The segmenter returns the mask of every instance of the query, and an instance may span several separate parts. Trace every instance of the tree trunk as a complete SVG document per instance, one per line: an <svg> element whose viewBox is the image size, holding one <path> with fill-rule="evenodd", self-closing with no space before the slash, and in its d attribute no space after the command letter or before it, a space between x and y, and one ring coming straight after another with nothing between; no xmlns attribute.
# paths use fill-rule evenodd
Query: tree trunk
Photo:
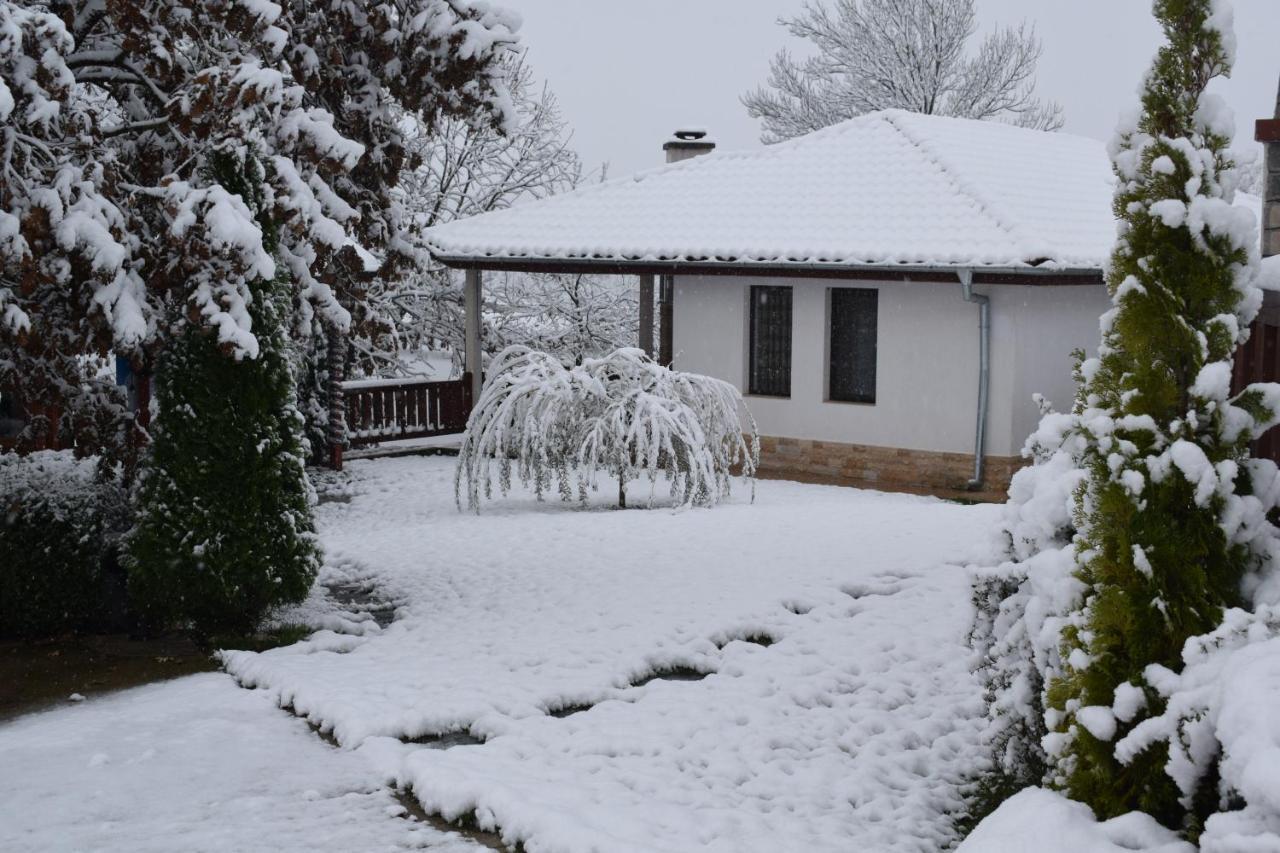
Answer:
<svg viewBox="0 0 1280 853"><path fill-rule="evenodd" d="M619 481L619 500L618 505L620 509L626 509L626 502L625 481L624 476L620 473L618 477Z"/></svg>

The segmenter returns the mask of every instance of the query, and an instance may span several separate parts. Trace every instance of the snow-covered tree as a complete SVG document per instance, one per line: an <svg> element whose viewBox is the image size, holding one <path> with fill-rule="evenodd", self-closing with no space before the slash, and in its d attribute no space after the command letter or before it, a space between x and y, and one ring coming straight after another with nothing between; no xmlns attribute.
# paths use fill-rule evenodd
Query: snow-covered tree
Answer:
<svg viewBox="0 0 1280 853"><path fill-rule="evenodd" d="M1042 47L1032 28L1024 24L987 34L972 52L971 43L977 29L974 0L829 0L807 0L799 16L778 21L794 36L809 42L815 53L800 61L784 49L773 59L767 85L748 93L742 98L751 116L763 120L762 138L767 144L795 137L865 113L890 108L965 118L998 120L1032 128L1054 130L1062 126L1061 109L1056 103L1043 103L1034 96L1034 72Z"/></svg>
<svg viewBox="0 0 1280 853"><path fill-rule="evenodd" d="M1047 779L1107 818L1140 809L1195 838L1210 814L1233 807L1242 793L1241 756L1230 757L1213 716L1219 705L1203 667L1181 679L1183 666L1205 662L1205 648L1239 648L1268 635L1276 620L1262 613L1280 600L1280 532L1267 521L1280 492L1275 464L1249 457L1249 444L1280 419L1280 386L1267 384L1232 390L1232 360L1260 306L1255 217L1231 204L1237 178L1228 152L1234 121L1221 99L1205 90L1212 79L1229 73L1235 48L1226 0L1155 0L1154 11L1167 39L1144 81L1141 110L1123 123L1111 150L1118 179L1115 211L1121 225L1107 275L1113 306L1103 317L1100 354L1079 364L1079 392L1071 414L1047 414L1033 440L1041 463L1017 478L1005 528L1010 535L1012 593L986 612L995 614L978 633L987 635L996 735L1005 773L1018 778L1018 756L1047 765Z"/></svg>
<svg viewBox="0 0 1280 853"><path fill-rule="evenodd" d="M671 495L679 504L709 506L728 496L732 471L736 469L747 479L753 477L758 461L759 443L755 424L734 385L713 378L674 371L657 364L640 350L628 347L570 368L551 355L516 346L497 355L469 421L458 462L455 485L458 503L478 512L482 496L491 497L494 475L503 494L509 491L513 469L540 499L555 486L563 500L586 500L603 471L618 482L620 505L625 506L625 483L642 478L649 480L651 503L659 476L667 478Z"/></svg>
<svg viewBox="0 0 1280 853"><path fill-rule="evenodd" d="M487 278L486 348L497 351L513 345L522 345L554 355L563 361L580 365L588 357L598 357L635 342L638 334L638 295L633 278L567 273L536 274L503 273Z"/></svg>
<svg viewBox="0 0 1280 853"><path fill-rule="evenodd" d="M137 329L128 317L137 317L142 283L123 263L129 240L124 214L101 186L107 176L104 165L76 155L75 142L91 133L97 121L95 104L77 86L69 60L75 43L63 21L40 5L0 2L0 387L24 400L83 411L97 395L80 393L98 365L81 355L100 346L116 327L125 335ZM20 446L41 445L58 426L41 415L27 424ZM78 288L66 286L75 274L94 277L97 286ZM70 259L63 247L83 242L83 250ZM105 320L96 332L86 331L92 316Z"/></svg>
<svg viewBox="0 0 1280 853"><path fill-rule="evenodd" d="M347 289L362 264L350 242L367 247L383 259L384 276L422 260L395 188L409 155L401 118L410 112L429 130L442 116L498 126L511 114L498 64L515 38L516 19L499 9L467 0L395 0L379 4L254 0L51 0L39 4L0 0L0 239L0 362L22 377L24 392L44 399L78 389L69 361L82 352L121 351L145 366L189 325L210 329L228 356L255 358L258 348L248 309L253 281L284 275L295 297L290 325L305 328L315 319L343 328L356 296ZM213 159L225 155L257 161L275 251L265 251L262 232L241 202L210 178Z"/></svg>
<svg viewBox="0 0 1280 853"><path fill-rule="evenodd" d="M0 242L0 369L19 374L22 393L65 405L84 387L71 370L113 350L159 371L160 408L157 441L145 471L138 529L130 541L131 582L154 623L191 616L207 626L246 626L272 604L304 595L317 561L286 335L324 326L345 330L365 279L360 246L382 258L378 275L393 277L424 259L394 188L408 162L405 115L429 129L444 117L503 127L512 115L499 64L515 39L516 18L498 8L468 0L395 0L374 4L327 0L58 0L21 4L0 0Z"/></svg>
<svg viewBox="0 0 1280 853"><path fill-rule="evenodd" d="M580 159L570 146L571 134L553 92L536 82L531 68L521 56L502 62L503 81L510 93L512 119L504 130L458 117L428 128L406 115L403 121L407 155L414 167L405 171L395 193L416 230L508 207L519 201L542 198L572 189L584 178ZM352 341L355 372L367 375L410 375L419 371L424 350L462 351L462 274L427 260L412 269L371 282L359 304ZM498 313L521 312L529 302L505 303L502 296L534 297L541 278L520 274L520 287L491 289L486 294L487 308ZM498 340L486 329L486 346Z"/></svg>

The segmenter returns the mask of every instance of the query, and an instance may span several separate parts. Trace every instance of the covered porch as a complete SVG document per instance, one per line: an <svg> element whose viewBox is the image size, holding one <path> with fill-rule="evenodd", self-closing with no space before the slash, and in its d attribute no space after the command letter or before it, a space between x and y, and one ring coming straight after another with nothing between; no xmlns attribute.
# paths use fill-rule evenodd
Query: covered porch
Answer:
<svg viewBox="0 0 1280 853"><path fill-rule="evenodd" d="M456 379L443 380L407 378L345 380L345 341L332 341L328 355L329 393L329 466L341 471L344 458L393 455L455 448L447 439L464 434L473 404L479 397L483 381L483 329L484 275L486 269L535 273L561 271L537 262L490 265L445 262L448 267L464 270L464 342L462 375ZM630 274L612 266L602 273L637 279L639 309L637 346L668 367L672 362L671 277L652 273Z"/></svg>

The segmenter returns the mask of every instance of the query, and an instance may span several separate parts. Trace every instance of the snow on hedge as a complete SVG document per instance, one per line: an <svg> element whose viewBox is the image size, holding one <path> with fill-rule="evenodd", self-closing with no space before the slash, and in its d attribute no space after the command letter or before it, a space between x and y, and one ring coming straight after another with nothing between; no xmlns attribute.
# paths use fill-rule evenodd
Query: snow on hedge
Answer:
<svg viewBox="0 0 1280 853"><path fill-rule="evenodd" d="M10 453L0 453L0 508L6 515L23 513L24 509L37 506L59 520L75 520L90 513L93 503L98 497L95 481L98 473L97 459L76 459L72 451L53 451L45 450L22 456Z"/></svg>
<svg viewBox="0 0 1280 853"><path fill-rule="evenodd" d="M656 363L640 349L627 348L566 368L556 357L515 345L501 352L489 366L488 379L471 415L458 460L455 488L458 503L478 512L481 497L491 497L494 475L504 496L510 490L513 467L522 482L531 486L540 501L554 483L562 499L586 501L588 492L598 490L601 470L619 482L619 503L625 505L625 483L644 477L650 482L649 502L652 506L660 474L669 481L671 497L683 505L712 506L730 494L731 472L736 468L750 481L759 460L759 441L756 426L735 386L715 378L671 370Z"/></svg>
<svg viewBox="0 0 1280 853"><path fill-rule="evenodd" d="M1183 651L1183 669L1179 674L1155 663L1146 669L1145 678L1168 702L1163 714L1145 720L1115 745L1121 760L1159 744L1167 745L1169 757L1165 770L1176 783L1188 807L1202 781L1217 765L1219 798L1236 806L1210 816L1200 842L1203 851L1280 850L1280 606L1268 606L1253 613L1237 608L1227 612L1219 629L1188 641Z"/></svg>
<svg viewBox="0 0 1280 853"><path fill-rule="evenodd" d="M1188 798L1216 762L1222 777L1218 791L1224 803L1237 802L1244 808L1212 816L1200 844L1205 851L1236 850L1241 838L1254 836L1259 849L1280 849L1280 739L1280 633L1280 572L1264 570L1247 577L1245 588L1256 610L1229 609L1219 629L1186 642L1181 674L1156 665L1146 668L1142 685L1120 685L1111 705L1077 709L1076 719L1095 736L1110 741L1117 723L1134 720L1145 707L1144 687L1167 700L1167 709L1141 723L1115 745L1122 761L1158 744L1168 744L1171 754L1165 770ZM1056 714L1044 706L1043 688L1064 670L1062 632L1085 590L1077 574L1074 497L1085 475L1078 461L1081 442L1077 416L1049 413L1028 442L1027 451L1037 462L1015 474L998 531L1009 560L996 567L974 570L979 619L975 634L990 692L988 743L1004 772L1033 784L1052 780L1027 776L1029 767L1045 766L1062 735L1052 732ZM1273 506L1280 483L1267 460L1247 460L1258 494L1239 500L1234 529L1247 536L1261 525L1259 506Z"/></svg>
<svg viewBox="0 0 1280 853"><path fill-rule="evenodd" d="M974 569L974 585L978 616L973 635L988 693L989 725L985 737L1000 773L1015 785L1040 784L1048 762L1041 738L1047 733L1043 695L1046 683L1062 671L1061 636L1066 616L1082 597L1085 585L1075 576L1074 500L1086 474L1078 462L1082 438L1072 431L1073 416L1046 411L1038 430L1029 438L1025 451L1036 463L1015 473L996 532L1007 560L997 566Z"/></svg>
<svg viewBox="0 0 1280 853"><path fill-rule="evenodd" d="M1098 822L1089 807L1054 792L1039 788L1030 788L1009 799L976 829L955 853L1025 853L1030 850L1042 853L1195 853L1195 848L1145 814L1134 812L1106 821Z"/></svg>
<svg viewBox="0 0 1280 853"><path fill-rule="evenodd" d="M1227 610L1220 628L1186 642L1180 674L1155 664L1145 671L1142 685L1120 685L1111 704L1077 709L1076 721L1102 740L1112 740L1118 723L1134 720L1145 708L1145 687L1166 700L1164 711L1141 722L1114 745L1122 762L1154 746L1168 746L1169 758L1164 769L1177 784L1188 806L1197 787L1216 767L1224 810L1209 817L1199 843L1204 852L1280 850L1280 571L1256 573L1245 585L1257 610ZM1026 785L1053 781L1043 771L1062 736L1052 732L1056 712L1045 710L1044 686L1064 670L1062 631L1085 586L1076 575L1077 555L1074 541L1073 497L1085 474L1074 460L1080 437L1069 429L1073 416L1049 415L1028 442L1037 463L1015 474L999 529L1010 560L997 567L975 570L979 623L975 633L990 696L989 725L984 738L1002 772ZM1042 850L1124 850L1161 851L1194 850L1189 844L1171 845L1176 836L1130 834L1133 827L1149 819L1138 813L1096 824L1087 807L1041 789L1017 795L979 825L962 851ZM1263 505L1275 505L1269 492L1278 486L1268 461L1250 460ZM1043 848L1045 838L1065 839L1058 847ZM1046 833L1045 826L1060 826L1061 832Z"/></svg>

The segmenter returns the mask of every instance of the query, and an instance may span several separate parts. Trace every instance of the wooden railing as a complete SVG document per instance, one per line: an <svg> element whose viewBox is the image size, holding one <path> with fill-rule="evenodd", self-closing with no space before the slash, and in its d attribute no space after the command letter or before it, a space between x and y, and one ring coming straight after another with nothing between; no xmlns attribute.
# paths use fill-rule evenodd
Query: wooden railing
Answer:
<svg viewBox="0 0 1280 853"><path fill-rule="evenodd" d="M59 432L62 411L59 406L33 403L24 404L13 391L0 389L0 451L15 450L19 445L19 439L33 417L41 417L46 419L46 426L42 433L33 439L28 438L26 450L53 450L60 449Z"/></svg>
<svg viewBox="0 0 1280 853"><path fill-rule="evenodd" d="M465 374L459 380L435 381L404 379L380 379L341 382L348 445L357 447L380 442L463 433L472 407L470 374Z"/></svg>

